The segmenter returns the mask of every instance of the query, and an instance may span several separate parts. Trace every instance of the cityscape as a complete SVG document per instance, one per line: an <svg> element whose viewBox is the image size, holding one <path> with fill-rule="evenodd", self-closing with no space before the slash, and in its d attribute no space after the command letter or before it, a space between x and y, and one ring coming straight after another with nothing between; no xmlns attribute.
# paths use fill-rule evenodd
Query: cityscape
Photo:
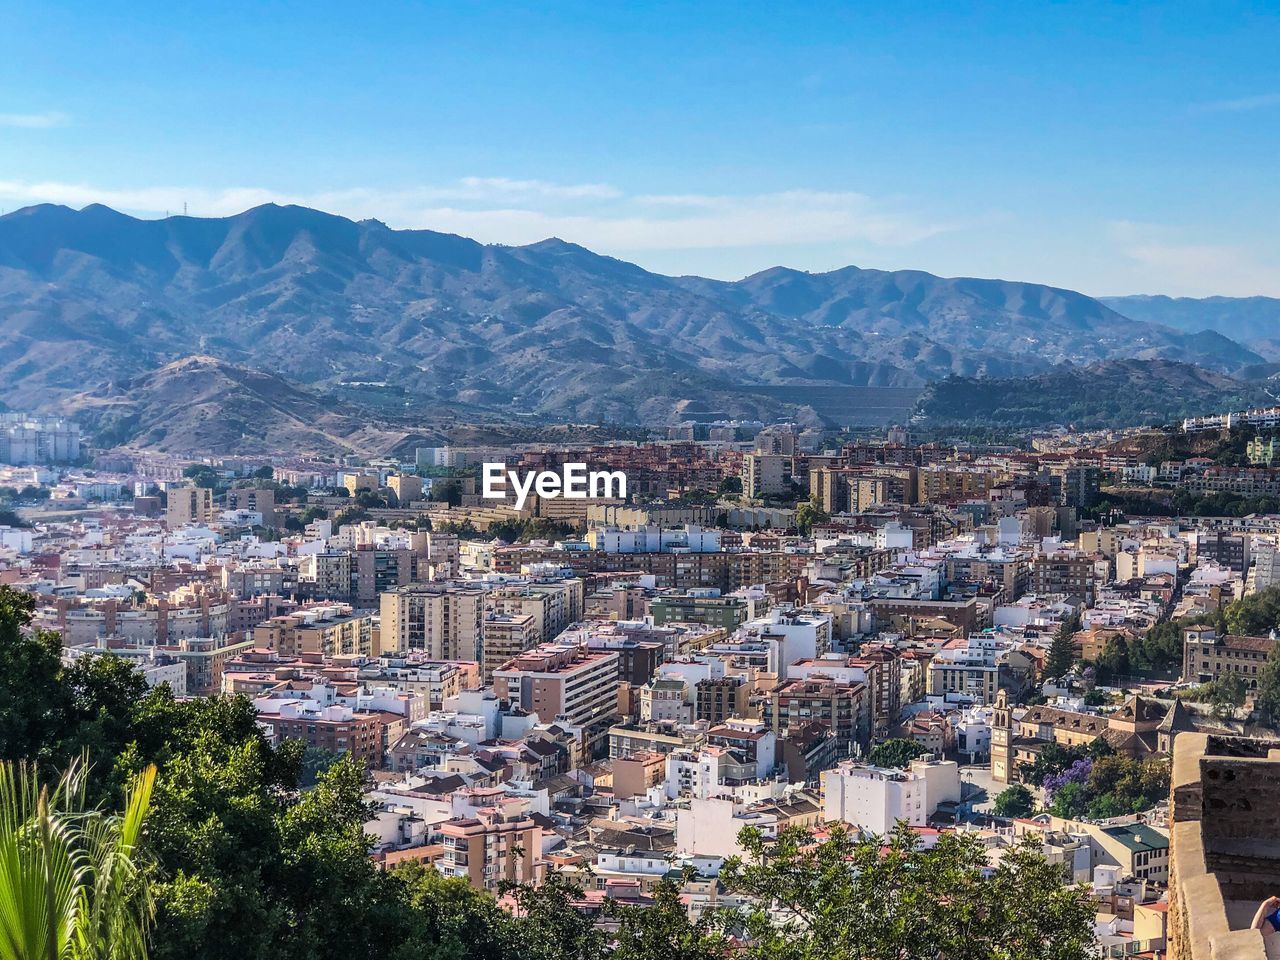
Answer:
<svg viewBox="0 0 1280 960"><path fill-rule="evenodd" d="M1234 93L1228 82L1270 83L1275 19L1202 12L1186 22L1085 4L974 16L989 39L1012 31L1038 50L1001 53L1002 69L1029 85L1005 90L959 45L969 14L904 10L924 48L908 80L896 17L817 4L803 27L771 11L589 10L262 11L261 37L238 15L150 11L129 22L70 3L19 12L0 101L0 228L0 960L1265 960L1280 955L1280 276L1274 267L1271 162L1252 164L1275 93ZM846 124L897 130L885 104L967 107L931 80L943 68L985 108L1061 111L1032 125L1047 146L1104 126L1124 177L1152 176L1152 193L1107 217L1093 208L1112 192L1078 156L1070 203L1040 181L1046 222L1020 220L1025 156L955 158L978 198L1003 174L1010 202L986 211L946 205L929 143L961 143L940 114L902 137L899 169L853 151ZM188 127L137 117L194 98L243 111L209 160L233 178L260 168L267 187L164 187L173 170L214 185ZM1095 40L1139 50L1158 33L1160 84L1124 93L1045 79L1063 59L1138 84ZM1122 133L1174 97L1193 99L1160 123L1204 125L1199 145L1164 167ZM88 81L96 38L125 53L162 38L210 73L173 90L174 48ZM1262 199L1204 211L1181 178L1227 178L1219 140ZM133 164L95 118L128 87L116 117L139 136ZM1176 245L1157 216L1234 240ZM760 137L758 158L732 142L743 102ZM1178 51L1204 57L1204 94L1187 86ZM452 103L470 97L505 125L501 135ZM529 176L465 174L499 156ZM624 118L597 98L623 89L638 114ZM562 139L593 124L614 149ZM1221 31L1240 46L1233 66L1207 38ZM67 78L47 70L50 50L73 52ZM403 124L386 124L382 105L400 99ZM860 106L834 88L877 92ZM433 87L444 66L466 79Z"/></svg>

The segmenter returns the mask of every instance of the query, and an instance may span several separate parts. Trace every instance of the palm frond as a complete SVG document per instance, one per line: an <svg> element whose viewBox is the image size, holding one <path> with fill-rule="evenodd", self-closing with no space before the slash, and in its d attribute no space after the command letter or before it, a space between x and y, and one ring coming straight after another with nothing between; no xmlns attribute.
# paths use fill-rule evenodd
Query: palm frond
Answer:
<svg viewBox="0 0 1280 960"><path fill-rule="evenodd" d="M153 905L145 875L140 866L139 843L155 780L155 768L149 768L130 785L123 815L116 816L85 807L86 766L74 762L52 788L42 786L32 765L0 763L0 960L145 960Z"/></svg>

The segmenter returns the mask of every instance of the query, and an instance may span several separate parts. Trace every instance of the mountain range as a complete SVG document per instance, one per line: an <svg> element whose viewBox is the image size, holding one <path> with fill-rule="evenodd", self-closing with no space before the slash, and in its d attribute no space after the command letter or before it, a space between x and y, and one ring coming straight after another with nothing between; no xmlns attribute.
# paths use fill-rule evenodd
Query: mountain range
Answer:
<svg viewBox="0 0 1280 960"><path fill-rule="evenodd" d="M942 378L1015 378L1042 374L1059 365L1133 359L1189 362L1223 374L1264 368L1276 355L1261 336L1257 349L1232 337L1229 323L1197 325L1154 310L1138 318L1119 311L1132 297L1104 303L1079 293L1042 284L848 268L818 274L776 267L735 282L660 275L555 238L525 246L486 245L460 236L347 219L307 208L266 205L226 218L137 219L96 204L80 210L41 204L0 217L0 401L16 408L85 412L112 442L154 444L156 407L148 400L192 394L173 385L212 370L232 393L255 375L275 380L263 394L353 408L366 423L373 411L391 424L431 424L443 416L663 424L695 412L730 416L800 415L830 422L884 421L909 411L915 394ZM205 417L245 418L197 390ZM308 413L300 419L317 425L313 441L342 436Z"/></svg>
<svg viewBox="0 0 1280 960"><path fill-rule="evenodd" d="M1273 362L1280 362L1280 298L1259 296L1238 298L1217 296L1202 298L1174 298L1166 296L1099 297L1101 302L1126 316L1188 332L1212 331L1236 340Z"/></svg>

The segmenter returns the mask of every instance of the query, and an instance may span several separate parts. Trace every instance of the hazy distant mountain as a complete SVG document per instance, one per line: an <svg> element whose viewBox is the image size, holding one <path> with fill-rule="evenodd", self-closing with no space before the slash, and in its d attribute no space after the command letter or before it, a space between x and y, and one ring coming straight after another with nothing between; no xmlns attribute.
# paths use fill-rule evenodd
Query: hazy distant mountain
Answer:
<svg viewBox="0 0 1280 960"><path fill-rule="evenodd" d="M1101 302L1122 314L1137 320L1160 324L1187 332L1212 331L1246 344L1271 360L1280 360L1280 299L1261 296L1238 298L1216 296L1204 298L1173 298L1166 296L1099 297Z"/></svg>
<svg viewBox="0 0 1280 960"><path fill-rule="evenodd" d="M136 445L173 454L261 454L286 448L304 454L384 453L404 441L405 431L365 415L357 416L334 409L334 405L271 374L251 370L207 356L190 356L129 379L69 396L64 404L107 445Z"/></svg>
<svg viewBox="0 0 1280 960"><path fill-rule="evenodd" d="M81 211L43 204L0 217L0 399L16 407L48 405L143 374L196 353L287 379L309 390L342 392L344 384L386 385L385 410L425 419L443 409L593 420L666 421L691 402L729 414L761 416L798 402L783 387L918 387L945 375L1010 376L1040 372L1057 363L1129 357L1186 360L1229 371L1265 359L1220 334L1192 333L1128 319L1078 293L1030 283L942 278L914 271L890 273L850 267L820 275L775 268L734 283L662 276L556 239L511 248L428 231L396 231L376 221L357 222L305 208L266 205L229 218L137 220L96 204ZM827 416L842 403L861 403L828 390Z"/></svg>
<svg viewBox="0 0 1280 960"><path fill-rule="evenodd" d="M1063 366L1031 377L1000 379L947 378L929 385L919 401L918 414L929 422L1032 428L1058 425L1091 428L1170 423L1185 417L1241 409L1270 402L1263 382L1247 382L1193 365L1163 360L1115 360L1098 362L1084 367Z"/></svg>

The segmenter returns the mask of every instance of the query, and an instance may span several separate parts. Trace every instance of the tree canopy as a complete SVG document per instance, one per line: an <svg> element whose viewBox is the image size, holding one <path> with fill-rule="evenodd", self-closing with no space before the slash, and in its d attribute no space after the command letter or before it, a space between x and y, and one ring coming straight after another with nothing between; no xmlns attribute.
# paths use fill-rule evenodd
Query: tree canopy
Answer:
<svg viewBox="0 0 1280 960"><path fill-rule="evenodd" d="M1055 632L1045 662L1044 675L1047 679L1058 680L1070 671L1075 659L1074 648L1074 634L1078 627L1078 618L1073 617L1063 622Z"/></svg>
<svg viewBox="0 0 1280 960"><path fill-rule="evenodd" d="M914 740L903 738L892 738L872 747L868 756L868 762L874 766L890 768L906 768L912 760L927 755L928 749Z"/></svg>
<svg viewBox="0 0 1280 960"><path fill-rule="evenodd" d="M837 828L821 843L805 830L787 827L774 842L748 827L740 838L747 855L727 862L721 877L731 889L748 895L758 906L744 913L741 926L748 936L747 957L774 960L862 960L872 957L1035 960L1080 960L1093 955L1092 928L1094 909L1085 890L1064 885L1060 868L1049 864L1033 839L1008 850L990 876L986 852L974 836L944 833L933 847L925 847L911 830L902 824L890 838L859 837Z"/></svg>
<svg viewBox="0 0 1280 960"><path fill-rule="evenodd" d="M1034 797L1030 790L1023 784L1012 784L995 797L993 811L996 816L1007 817L1023 817L1028 815L1034 810Z"/></svg>

